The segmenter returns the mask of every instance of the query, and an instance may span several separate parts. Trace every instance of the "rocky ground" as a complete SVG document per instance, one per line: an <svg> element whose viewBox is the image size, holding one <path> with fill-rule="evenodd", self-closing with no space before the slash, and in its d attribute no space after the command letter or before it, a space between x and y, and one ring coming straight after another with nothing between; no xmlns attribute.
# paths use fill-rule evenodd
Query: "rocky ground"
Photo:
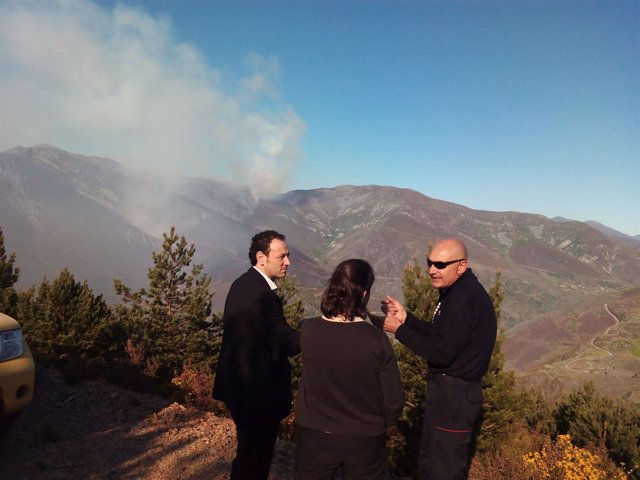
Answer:
<svg viewBox="0 0 640 480"><path fill-rule="evenodd" d="M137 393L100 381L87 381L74 385L65 383L60 372L52 368L42 368L37 371L36 391L33 403L23 412L6 435L0 439L0 480L219 480L228 479L232 460L235 454L235 427L230 419L218 417L211 413L188 408L152 395ZM278 439L270 473L270 480L293 480L293 444ZM401 480L389 472L385 480Z"/></svg>
<svg viewBox="0 0 640 480"><path fill-rule="evenodd" d="M232 421L209 413L190 409L154 396L131 392L100 381L86 381L76 385L67 385L56 369L41 369L38 374L36 395L33 402L17 420L7 435L0 440L0 477L4 480L47 480L92 479L180 480L227 479L235 448L235 431ZM278 440L270 479L292 479L292 445Z"/></svg>

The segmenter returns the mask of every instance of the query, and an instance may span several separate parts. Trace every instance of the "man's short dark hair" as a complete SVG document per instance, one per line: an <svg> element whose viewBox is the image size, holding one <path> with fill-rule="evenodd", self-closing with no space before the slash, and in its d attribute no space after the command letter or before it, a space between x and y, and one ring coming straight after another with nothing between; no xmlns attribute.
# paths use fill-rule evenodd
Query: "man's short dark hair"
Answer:
<svg viewBox="0 0 640 480"><path fill-rule="evenodd" d="M375 280L373 268L367 261L360 259L350 259L342 262L338 265L333 273L323 294L321 302L321 312L328 318L342 316L351 321L356 317L364 318L367 312L364 293L369 292Z"/></svg>
<svg viewBox="0 0 640 480"><path fill-rule="evenodd" d="M254 235L252 238L249 254L248 253L252 267L257 264L257 258L256 256L258 252L263 252L267 256L269 255L271 242L275 239L286 241L286 236L274 230L266 230Z"/></svg>

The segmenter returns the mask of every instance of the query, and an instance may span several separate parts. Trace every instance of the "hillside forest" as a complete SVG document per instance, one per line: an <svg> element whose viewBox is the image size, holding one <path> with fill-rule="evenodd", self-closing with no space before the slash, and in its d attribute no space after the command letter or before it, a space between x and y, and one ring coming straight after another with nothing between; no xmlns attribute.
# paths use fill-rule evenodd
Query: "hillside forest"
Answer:
<svg viewBox="0 0 640 480"><path fill-rule="evenodd" d="M134 291L115 277L114 289L120 301L112 306L93 291L87 281L77 281L69 269L63 269L55 279L43 278L39 285L20 290L14 288L20 276L19 258L5 250L3 231L0 226L0 311L19 320L37 363L59 367L68 384L98 378L135 390L161 395L194 408L210 410L221 416L228 415L223 406L210 397L222 331L221 314L213 311L211 281L201 265L193 262L196 247L172 228L164 233L161 248L152 254L153 266L148 269L146 287ZM506 369L503 350L504 330L500 328L489 371L483 380L485 399L482 417L476 428L475 450L470 476L470 480L609 479L640 479L640 410L635 404L601 396L589 382L555 400L548 399L542 391L517 387L515 372ZM399 343L393 342L405 391L406 403L400 422L389 432L387 462L389 471L400 476L415 476L427 363ZM431 285L424 260L414 258L403 271L402 287L406 308L420 318L429 318L437 302L437 292ZM294 278L283 278L278 288L289 324L298 329L307 313ZM504 293L498 271L489 290L499 320ZM295 419L292 414L282 424L281 437L291 440L295 439ZM292 360L294 397L301 372L301 360L296 356Z"/></svg>

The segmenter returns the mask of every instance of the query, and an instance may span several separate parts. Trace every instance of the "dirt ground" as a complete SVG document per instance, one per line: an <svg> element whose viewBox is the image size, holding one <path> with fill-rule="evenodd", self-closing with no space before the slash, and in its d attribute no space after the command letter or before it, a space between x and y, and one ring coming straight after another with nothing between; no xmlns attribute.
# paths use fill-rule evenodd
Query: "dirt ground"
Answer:
<svg viewBox="0 0 640 480"><path fill-rule="evenodd" d="M86 381L77 385L67 385L56 369L43 369L38 372L36 394L33 402L16 421L8 434L0 440L0 479L5 480L107 480L186 480L227 479L235 452L235 428L231 421L209 413L189 409L154 396L132 392L98 381ZM278 440L269 480L292 480L293 449L291 444Z"/></svg>

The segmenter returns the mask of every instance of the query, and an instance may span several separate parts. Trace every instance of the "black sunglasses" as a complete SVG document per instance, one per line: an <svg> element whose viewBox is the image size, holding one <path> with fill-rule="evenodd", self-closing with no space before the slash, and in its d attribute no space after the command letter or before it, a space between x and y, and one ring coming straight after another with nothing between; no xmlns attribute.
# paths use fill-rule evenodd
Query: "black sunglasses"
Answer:
<svg viewBox="0 0 640 480"><path fill-rule="evenodd" d="M434 266L436 269L441 270L454 263L466 260L465 258L443 262L441 261L433 261L428 258L427 259L427 263L428 267Z"/></svg>

